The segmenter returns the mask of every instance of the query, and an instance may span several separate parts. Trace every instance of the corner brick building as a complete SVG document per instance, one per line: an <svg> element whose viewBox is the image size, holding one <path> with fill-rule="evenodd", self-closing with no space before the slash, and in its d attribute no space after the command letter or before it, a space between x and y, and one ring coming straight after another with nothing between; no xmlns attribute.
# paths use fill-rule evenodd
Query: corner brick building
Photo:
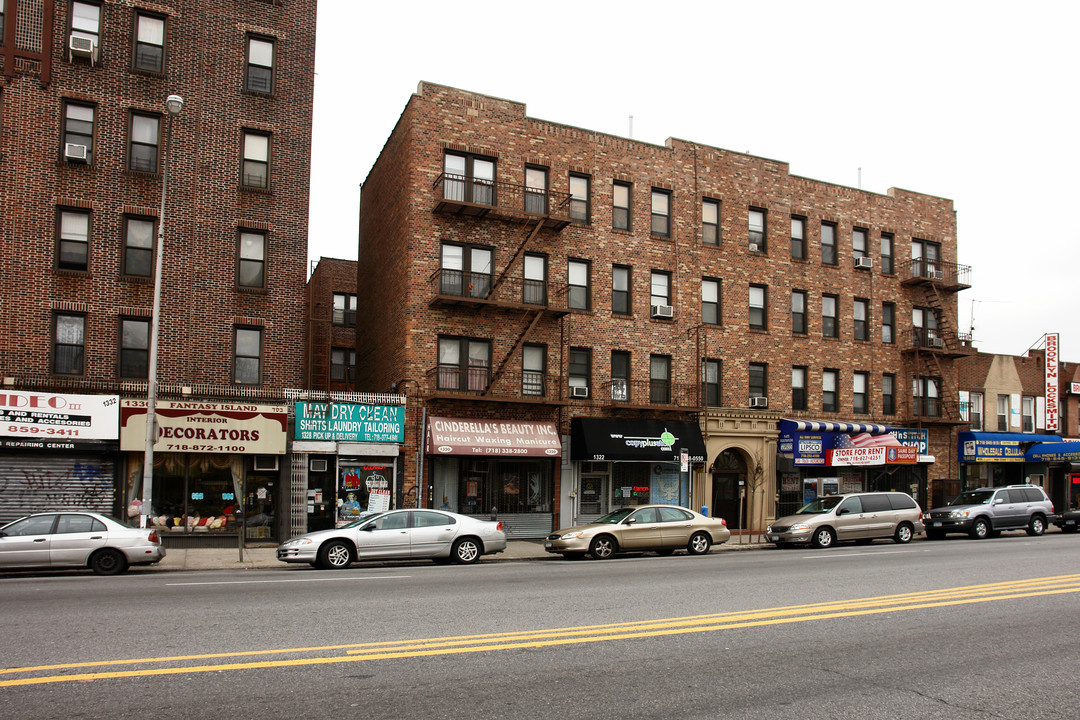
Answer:
<svg viewBox="0 0 1080 720"><path fill-rule="evenodd" d="M417 503L483 515L496 509L515 535L539 535L624 505L663 501L696 508L704 504L734 527L761 531L771 518L801 503L804 490L900 489L914 494L925 507L934 489L958 474L954 450L959 417L954 360L972 352L956 331L956 292L967 287L969 268L957 264L956 218L951 200L895 189L883 195L791 175L785 163L677 139L660 146L528 117L524 104L423 82L406 106L363 186L357 308L358 389L409 394L405 482L416 487ZM835 442L885 437L892 427L923 443L901 463L806 467L802 439ZM783 419L797 424L785 439Z"/></svg>
<svg viewBox="0 0 1080 720"><path fill-rule="evenodd" d="M204 0L28 2L5 0L0 39L0 234L2 271L0 353L3 390L24 403L31 394L119 397L121 424L142 408L138 426L144 428L154 260L165 164L168 170L158 369L160 408L177 402L170 417L201 411L233 438L252 437L252 430L229 428L246 420L227 413L273 408L274 444L205 448L205 441L161 446L155 456L154 523L180 536L230 534L235 545L241 492L249 495L248 517L259 516L257 537L273 537L288 529L288 462L278 463L285 451L285 389L303 386L304 303L316 9L316 0L289 2ZM142 452L136 428L128 441L122 436L75 443L62 454L5 449L0 465L4 476L44 478L85 501L58 502L123 513L140 494ZM14 512L43 506L29 491L13 492L11 483L0 499L0 511ZM171 119L164 102L172 93L183 97L183 110ZM116 493L100 490L106 477Z"/></svg>

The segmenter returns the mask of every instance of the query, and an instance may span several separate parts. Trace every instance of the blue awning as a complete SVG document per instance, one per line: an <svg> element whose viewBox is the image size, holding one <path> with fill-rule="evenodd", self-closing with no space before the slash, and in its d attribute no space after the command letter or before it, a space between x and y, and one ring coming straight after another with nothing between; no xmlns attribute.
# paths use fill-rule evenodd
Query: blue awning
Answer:
<svg viewBox="0 0 1080 720"><path fill-rule="evenodd" d="M1044 444L1062 444L1062 439L1059 435L996 432L983 432L961 431L958 435L958 461L963 462L1025 462L1026 453L1033 445Z"/></svg>
<svg viewBox="0 0 1080 720"><path fill-rule="evenodd" d="M1080 442L1044 442L1032 446L1025 454L1025 461L1034 462L1080 462Z"/></svg>

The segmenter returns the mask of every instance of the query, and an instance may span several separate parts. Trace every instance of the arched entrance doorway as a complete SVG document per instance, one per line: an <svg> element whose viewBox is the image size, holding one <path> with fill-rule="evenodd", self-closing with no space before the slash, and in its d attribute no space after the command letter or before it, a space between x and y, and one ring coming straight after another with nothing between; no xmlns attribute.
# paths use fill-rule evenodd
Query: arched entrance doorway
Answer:
<svg viewBox="0 0 1080 720"><path fill-rule="evenodd" d="M747 521L745 499L740 500L740 489L745 487L747 468L744 457L738 450L729 449L720 453L711 467L712 481L712 499L711 516L724 518L729 528L736 529L743 529Z"/></svg>

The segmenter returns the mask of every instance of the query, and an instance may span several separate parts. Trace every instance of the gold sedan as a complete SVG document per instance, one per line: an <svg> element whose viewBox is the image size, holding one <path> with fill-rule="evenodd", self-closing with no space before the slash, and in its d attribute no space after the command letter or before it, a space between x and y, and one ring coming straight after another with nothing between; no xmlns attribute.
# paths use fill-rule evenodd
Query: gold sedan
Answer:
<svg viewBox="0 0 1080 720"><path fill-rule="evenodd" d="M620 552L653 551L667 556L680 549L685 549L688 554L698 555L707 553L713 545L725 543L731 536L724 519L707 517L686 508L670 505L643 505L618 509L603 516L591 523L560 530L548 536L545 541L545 551L559 553L568 558L581 557L587 553L595 559L606 559Z"/></svg>

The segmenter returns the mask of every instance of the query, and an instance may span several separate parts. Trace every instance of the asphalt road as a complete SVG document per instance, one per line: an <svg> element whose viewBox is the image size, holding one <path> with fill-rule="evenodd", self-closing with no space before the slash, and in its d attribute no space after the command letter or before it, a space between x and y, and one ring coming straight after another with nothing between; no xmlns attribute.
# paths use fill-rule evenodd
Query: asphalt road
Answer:
<svg viewBox="0 0 1080 720"><path fill-rule="evenodd" d="M1057 534L1034 538L1009 532L999 539L842 546L828 550L771 550L662 558L648 555L598 562L551 560L458 566L407 564L322 572L303 567L271 571L138 573L108 579L79 573L0 577L0 666L0 717L9 718L454 718L1074 718L1080 716L1075 670L1080 659L1080 536Z"/></svg>

